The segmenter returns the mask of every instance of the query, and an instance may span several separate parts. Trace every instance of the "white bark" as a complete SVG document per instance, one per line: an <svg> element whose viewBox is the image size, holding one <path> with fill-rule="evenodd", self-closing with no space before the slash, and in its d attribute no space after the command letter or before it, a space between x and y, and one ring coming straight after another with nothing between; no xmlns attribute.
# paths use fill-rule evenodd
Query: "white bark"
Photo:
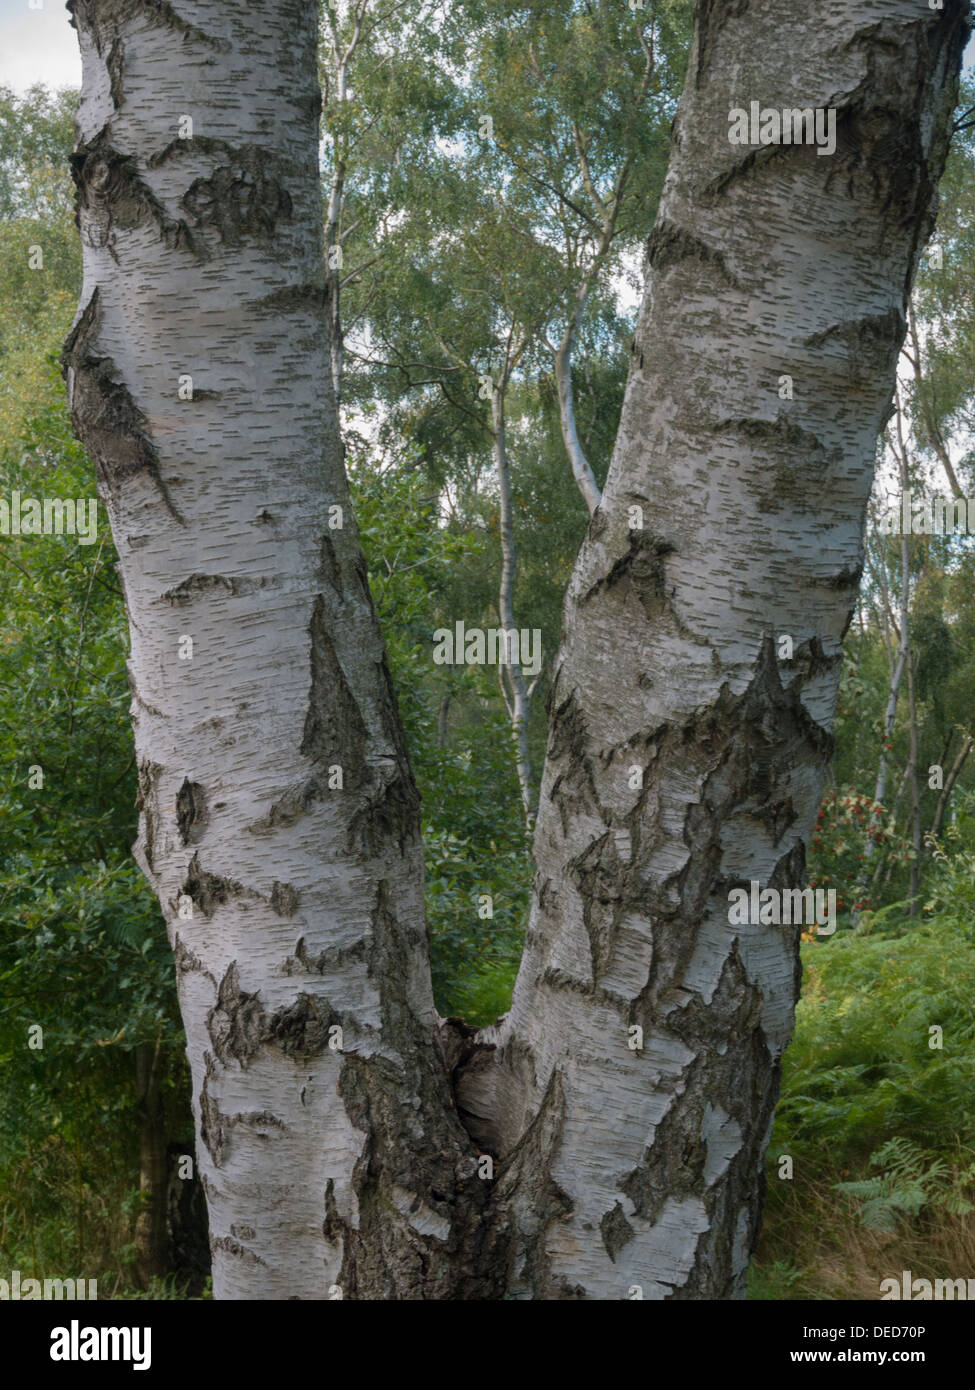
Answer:
<svg viewBox="0 0 975 1390"><path fill-rule="evenodd" d="M591 516L599 505L600 495L595 476L586 456L579 438L575 410L571 363L578 316L574 312L558 346L554 351L553 360L562 435L575 481Z"/></svg>
<svg viewBox="0 0 975 1390"><path fill-rule="evenodd" d="M505 398L507 374L492 395L492 447L499 485L499 514L502 563L499 591L499 616L502 628L509 633L516 631L513 604L517 559L514 534L513 497L506 439ZM527 737L527 726L530 713L530 698L519 651L505 651L506 659L499 669L499 678L510 721L515 752L516 767L524 814L530 830L532 824L534 795Z"/></svg>
<svg viewBox="0 0 975 1390"><path fill-rule="evenodd" d="M898 648L896 658L892 660L887 700L884 713L883 730L873 801L875 807L883 807L886 795L889 761L888 747L893 739L900 690L909 654L910 571L906 551L906 538L901 539L901 584L896 622L892 613L888 612L887 617L898 636ZM875 848L875 842L868 832L864 847L864 862L855 896L860 897L868 875L868 865ZM880 826L883 810L872 809L867 828L871 833ZM890 601L885 578L883 597L885 604ZM882 557L882 565L886 567L886 557Z"/></svg>
<svg viewBox="0 0 975 1390"><path fill-rule="evenodd" d="M974 740L972 735L964 733L962 745L949 771L940 794L931 828L929 835L936 840L941 832L952 792L973 745Z"/></svg>
<svg viewBox="0 0 975 1390"><path fill-rule="evenodd" d="M828 757L843 637L852 612L876 435L887 410L913 264L929 225L965 28L958 0L935 13L903 0L798 6L701 4L614 460L570 587L538 826L536 900L511 1015L490 1053L460 1025L438 1035L426 964L418 808L349 506L331 383L317 151L314 1L73 0L85 65L76 171L86 271L81 309L63 356L75 423L95 459L119 554L132 632L130 667L142 801L138 853L165 910L176 957L213 1244L215 1293L223 1298L421 1298L558 1297L708 1297L740 1294L761 1211L762 1161L797 990L797 929L728 926L728 889L752 879L785 887L798 881ZM841 139L834 163L803 147L745 152L727 143L729 108L756 96L768 104L837 106ZM481 1182L449 1093L454 1082L477 1145L504 1155L497 1183ZM795 375L795 401L778 399L778 374ZM796 651L779 661L775 639L785 633ZM643 1028L643 1050L627 1049L630 1027ZM194 116L193 139L176 136L182 116Z"/></svg>
<svg viewBox="0 0 975 1390"><path fill-rule="evenodd" d="M917 250L930 231L965 26L960 4L936 13L909 0L739 5L702 3L658 221L648 247L649 272L611 473L571 581L551 702L551 732L536 829L536 897L510 1016L460 1082L473 1131L508 1157L498 1196L511 1202L519 1236L513 1291L522 1297L627 1298L635 1284L646 1298L740 1297L760 1221L765 1151L798 987L798 927L729 925L729 890L752 882L782 888L799 884L828 759L844 636L854 608L877 436L888 412ZM831 158L809 146L744 149L728 143L729 111L754 99L764 106L836 108L839 147ZM779 376L794 378L794 400L779 396ZM628 1050L631 1026L643 1028L643 1050ZM793 656L780 657L779 637L792 638Z"/></svg>
<svg viewBox="0 0 975 1390"><path fill-rule="evenodd" d="M118 550L131 628L130 670L140 783L139 859L160 898L174 950L193 1081L199 1162L209 1210L217 1298L322 1299L332 1296L441 1297L485 1185L473 1177L474 1154L452 1107L427 968L418 805L350 507L329 368L329 322L318 167L315 0L161 4L148 0L74 0L84 71L75 166L85 267L81 308L63 355L75 425L94 457ZM177 136L186 115L193 119L192 139Z"/></svg>

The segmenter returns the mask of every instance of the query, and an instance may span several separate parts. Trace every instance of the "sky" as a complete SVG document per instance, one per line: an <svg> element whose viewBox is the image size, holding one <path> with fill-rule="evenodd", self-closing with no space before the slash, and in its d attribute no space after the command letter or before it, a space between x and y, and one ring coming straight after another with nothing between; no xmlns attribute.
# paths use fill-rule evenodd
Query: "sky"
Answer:
<svg viewBox="0 0 975 1390"><path fill-rule="evenodd" d="M21 92L39 81L51 87L80 86L81 66L76 33L70 25L64 0L0 0L0 83ZM975 66L975 36L965 54L965 69L970 76Z"/></svg>
<svg viewBox="0 0 975 1390"><path fill-rule="evenodd" d="M51 87L80 86L81 66L76 33L70 25L64 0L32 0L38 8L31 8L30 0L0 0L0 84L22 91L40 81Z"/></svg>

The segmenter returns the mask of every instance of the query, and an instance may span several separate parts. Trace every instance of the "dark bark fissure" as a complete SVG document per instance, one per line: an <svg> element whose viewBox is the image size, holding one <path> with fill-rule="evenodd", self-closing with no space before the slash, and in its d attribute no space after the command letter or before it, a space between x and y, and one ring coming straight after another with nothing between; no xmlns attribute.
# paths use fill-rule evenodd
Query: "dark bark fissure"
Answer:
<svg viewBox="0 0 975 1390"><path fill-rule="evenodd" d="M138 475L147 476L162 498L169 514L181 525L186 525L160 473L158 454L147 432L147 421L122 382L117 380L118 370L110 357L98 354L95 348L99 330L99 292L96 288L78 321L66 340L61 359L62 370L67 379L71 417L76 432L95 461L102 496L114 501L129 479Z"/></svg>

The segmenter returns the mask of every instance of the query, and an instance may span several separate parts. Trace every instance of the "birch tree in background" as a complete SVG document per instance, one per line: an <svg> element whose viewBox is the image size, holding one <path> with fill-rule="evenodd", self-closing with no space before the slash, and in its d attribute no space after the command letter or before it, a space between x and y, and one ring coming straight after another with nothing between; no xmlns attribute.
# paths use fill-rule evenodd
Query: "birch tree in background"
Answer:
<svg viewBox="0 0 975 1390"><path fill-rule="evenodd" d="M798 928L728 924L731 888L798 884L828 756L843 637L853 609L877 434L887 414L916 256L931 227L968 14L960 0L936 12L908 0L800 5L701 0L664 197L648 250L648 279L613 465L569 588L536 836L536 899L511 1015L494 1034L437 1023L426 960L418 805L349 504L333 393L318 156L317 6L310 0L71 1L85 65L74 167L86 281L63 361L74 422L95 461L119 556L131 628L130 667L142 807L137 854L166 914L179 979L218 1299L738 1297L760 1224L764 1152L798 985ZM728 113L750 104L835 109L838 148L731 145Z"/></svg>

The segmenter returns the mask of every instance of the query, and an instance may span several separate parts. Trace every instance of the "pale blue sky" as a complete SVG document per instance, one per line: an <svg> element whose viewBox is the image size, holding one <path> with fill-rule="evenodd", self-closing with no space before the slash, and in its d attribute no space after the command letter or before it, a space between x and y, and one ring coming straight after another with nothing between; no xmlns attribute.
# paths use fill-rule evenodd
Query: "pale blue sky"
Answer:
<svg viewBox="0 0 975 1390"><path fill-rule="evenodd" d="M42 8L31 8L28 0L0 0L0 83L20 91L40 81L51 87L80 86L81 67L76 34L69 22L64 0L32 0Z"/></svg>

